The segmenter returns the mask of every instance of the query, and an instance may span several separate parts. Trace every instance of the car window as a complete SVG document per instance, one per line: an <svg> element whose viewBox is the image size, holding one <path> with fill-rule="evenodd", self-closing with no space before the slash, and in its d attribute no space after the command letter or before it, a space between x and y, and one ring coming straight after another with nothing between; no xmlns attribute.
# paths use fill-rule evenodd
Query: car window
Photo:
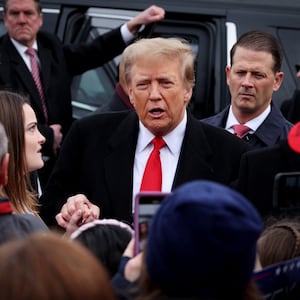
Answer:
<svg viewBox="0 0 300 300"><path fill-rule="evenodd" d="M4 24L2 19L1 21L0 19L0 36L4 35L6 33L6 29Z"/></svg>
<svg viewBox="0 0 300 300"><path fill-rule="evenodd" d="M90 113L94 111L99 107L108 103L113 96L114 88L114 83L109 79L105 70L108 67L104 66L104 67L99 68L88 71L81 75L74 78L71 91L72 91L72 95L73 117L76 119L81 118Z"/></svg>

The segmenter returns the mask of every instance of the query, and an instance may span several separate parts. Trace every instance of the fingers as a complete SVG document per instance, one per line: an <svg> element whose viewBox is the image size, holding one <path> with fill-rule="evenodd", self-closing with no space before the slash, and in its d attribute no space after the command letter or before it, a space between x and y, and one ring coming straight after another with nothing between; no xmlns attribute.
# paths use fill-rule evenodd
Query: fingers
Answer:
<svg viewBox="0 0 300 300"><path fill-rule="evenodd" d="M150 23L159 21L163 19L165 15L165 11L163 8L153 5L147 9L145 10L145 14L143 20L143 24L148 24Z"/></svg>
<svg viewBox="0 0 300 300"><path fill-rule="evenodd" d="M61 213L57 214L55 218L57 222L58 225L63 228L66 228L68 224L68 221L67 221L63 218Z"/></svg>
<svg viewBox="0 0 300 300"><path fill-rule="evenodd" d="M128 30L133 34L136 34L139 29L140 29L141 25L145 25L162 20L163 19L165 15L165 11L163 8L153 5L143 11L139 14L129 21L127 23Z"/></svg>
<svg viewBox="0 0 300 300"><path fill-rule="evenodd" d="M91 203L84 194L78 194L68 198L66 203L63 207L67 210L65 211L69 213L72 215L75 211L81 209L84 213L84 211L87 207L88 210L92 204Z"/></svg>
<svg viewBox="0 0 300 300"><path fill-rule="evenodd" d="M63 205L59 214L57 214L56 219L58 225L64 228L67 228L68 224L76 219L76 215L75 217L74 214L78 214L79 210L81 215L80 222L77 219L77 225L85 224L99 218L100 214L100 208L92 203L87 199L85 195L81 194L76 195L68 198L66 203Z"/></svg>
<svg viewBox="0 0 300 300"><path fill-rule="evenodd" d="M66 227L66 229L65 236L70 237L72 233L78 229L81 224L82 216L82 212L81 210L77 210L72 216L69 222Z"/></svg>

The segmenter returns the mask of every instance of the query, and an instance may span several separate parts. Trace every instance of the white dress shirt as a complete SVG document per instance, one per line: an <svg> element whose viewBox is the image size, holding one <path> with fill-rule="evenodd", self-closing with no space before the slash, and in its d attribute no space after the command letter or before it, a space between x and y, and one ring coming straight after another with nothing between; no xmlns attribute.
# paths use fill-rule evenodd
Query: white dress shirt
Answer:
<svg viewBox="0 0 300 300"><path fill-rule="evenodd" d="M18 52L27 66L31 73L31 69L30 58L28 54L26 54L26 49L27 51L28 47L23 45L17 41L13 39L11 39L11 40L15 47ZM37 42L35 41L32 47L34 49L37 51ZM38 57L37 58L38 60Z"/></svg>
<svg viewBox="0 0 300 300"><path fill-rule="evenodd" d="M242 125L244 125L248 126L250 129L249 133L251 134L255 132L260 125L262 124L269 114L271 110L271 106L269 105L261 114ZM232 133L234 133L234 131L232 127L233 125L240 124L234 115L232 111L232 106L230 106L229 112L225 128L228 131Z"/></svg>
<svg viewBox="0 0 300 300"><path fill-rule="evenodd" d="M160 150L160 154L162 169L162 192L170 192L173 184L174 179L182 144L186 127L187 119L186 111L184 117L184 118L174 130L165 136L162 137L167 145ZM133 175L133 211L134 209L134 200L136 193L140 191L140 187L145 167L149 156L153 148L152 140L155 136L139 121L139 133L138 137L136 150L135 155Z"/></svg>

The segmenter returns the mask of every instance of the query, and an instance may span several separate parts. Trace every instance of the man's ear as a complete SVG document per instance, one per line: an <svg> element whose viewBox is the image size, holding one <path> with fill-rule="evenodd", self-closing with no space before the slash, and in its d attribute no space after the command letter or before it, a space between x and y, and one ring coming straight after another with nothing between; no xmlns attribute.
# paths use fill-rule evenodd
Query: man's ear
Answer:
<svg viewBox="0 0 300 300"><path fill-rule="evenodd" d="M134 106L135 106L135 103L132 96L133 93L132 88L127 86L127 90L129 99L130 99L130 103Z"/></svg>
<svg viewBox="0 0 300 300"><path fill-rule="evenodd" d="M3 157L0 164L0 185L3 186L7 184L8 178L8 169L9 159L9 155L7 152Z"/></svg>

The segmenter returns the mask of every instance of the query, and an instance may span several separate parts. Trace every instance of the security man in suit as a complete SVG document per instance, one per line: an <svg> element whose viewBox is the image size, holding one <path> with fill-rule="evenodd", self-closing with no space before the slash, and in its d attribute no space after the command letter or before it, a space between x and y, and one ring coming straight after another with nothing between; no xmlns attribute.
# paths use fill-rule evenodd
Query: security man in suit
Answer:
<svg viewBox="0 0 300 300"><path fill-rule="evenodd" d="M261 148L273 145L286 138L289 131L293 125L282 115L280 110L272 100L272 95L280 88L284 75L281 68L283 54L280 44L274 36L266 32L256 31L252 31L244 33L233 46L230 53L231 61L231 66L226 67L227 82L231 96L231 103L223 110L219 113L215 115L202 120L202 121L215 126L223 128L232 133L237 133L234 131L235 125L243 125L247 126L249 130L241 137L254 148Z"/></svg>

